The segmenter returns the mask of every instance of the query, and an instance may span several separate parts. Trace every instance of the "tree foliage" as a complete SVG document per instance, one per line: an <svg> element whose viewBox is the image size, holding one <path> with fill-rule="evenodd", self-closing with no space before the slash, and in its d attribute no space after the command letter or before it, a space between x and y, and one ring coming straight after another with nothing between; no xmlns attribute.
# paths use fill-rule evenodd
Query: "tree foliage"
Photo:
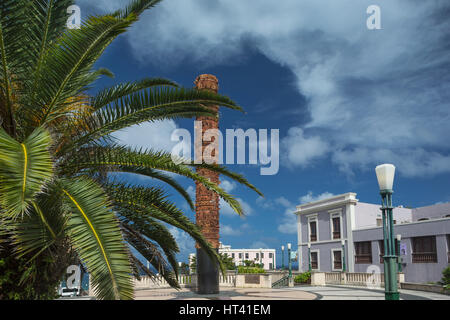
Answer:
<svg viewBox="0 0 450 320"><path fill-rule="evenodd" d="M87 92L101 76L112 76L107 69L95 69L95 64L110 44L134 24L143 12L155 6L161 0L134 0L122 9L105 15L88 17L78 29L67 30L66 8L74 4L74 0L3 0L0 7L0 262L6 270L0 282L0 297L5 298L51 298L56 281L62 277L64 267L71 263L81 263L88 268L98 299L133 299L132 275L160 273L172 286L177 287L176 276L178 271L175 256L179 249L167 226L172 226L187 232L224 269L217 253L204 238L199 229L169 199L166 187L152 187L120 183L111 179L110 173L126 173L160 180L181 195L192 209L193 201L181 185L167 173L179 175L203 184L222 198L239 214L244 214L239 202L217 185L196 173L197 168L204 167L227 176L259 193L245 178L220 166L201 164L174 164L167 153L156 150L135 150L115 143L112 134L129 126L166 119L189 118L196 116L218 116L207 106L216 105L237 110L242 110L234 101L222 95L180 87L171 80L156 78L120 83L100 91L94 96L88 96ZM15 295L11 283L17 279L28 286ZM152 268L147 268L133 255L131 247L151 263ZM43 284L45 288L39 290L36 284Z"/></svg>

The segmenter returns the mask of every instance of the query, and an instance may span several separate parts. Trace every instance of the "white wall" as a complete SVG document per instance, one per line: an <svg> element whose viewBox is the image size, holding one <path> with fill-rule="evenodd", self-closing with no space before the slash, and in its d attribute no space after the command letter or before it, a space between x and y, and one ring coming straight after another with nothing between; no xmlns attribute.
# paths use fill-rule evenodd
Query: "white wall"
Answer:
<svg viewBox="0 0 450 320"><path fill-rule="evenodd" d="M377 227L377 218L382 218L381 211L381 203L380 205L358 202L355 208L355 223L356 229L366 228L371 227ZM394 220L396 220L396 223L399 224L412 221L412 209L396 207L393 211L394 213Z"/></svg>

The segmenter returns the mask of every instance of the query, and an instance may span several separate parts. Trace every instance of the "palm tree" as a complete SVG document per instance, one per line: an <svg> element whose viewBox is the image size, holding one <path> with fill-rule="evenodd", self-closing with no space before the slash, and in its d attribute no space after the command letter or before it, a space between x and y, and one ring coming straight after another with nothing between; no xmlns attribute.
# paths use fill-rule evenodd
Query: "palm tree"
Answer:
<svg viewBox="0 0 450 320"><path fill-rule="evenodd" d="M111 179L109 172L119 172L140 175L159 180L173 188L194 208L193 201L181 185L166 172L183 176L201 183L224 199L238 214L244 214L239 202L217 185L194 171L200 167L215 171L260 192L243 177L219 165L173 163L169 153L153 150L134 149L118 144L111 136L114 132L139 123L178 118L190 118L194 116L216 116L207 106L216 105L241 110L239 106L227 97L213 93L181 88L174 82L158 78L124 83L102 90L92 98L85 93L100 76L113 76L109 70L92 67L113 40L128 29L144 11L156 5L160 0L134 0L125 8L107 15L89 17L79 29L66 30L66 9L75 2L71 0L3 0L0 6L0 249L31 266L38 262L53 270L53 279L60 279L63 271L55 265L70 261L79 261L88 268L98 299L132 299L134 294L132 276L138 277L142 271L151 276L155 275L132 252L131 247L141 254L173 287L178 287L176 254L180 249L166 225L174 226L186 232L198 242L214 260L220 263L218 255L204 238L199 229L169 200L165 189L128 184ZM25 268L20 281L38 283L43 280L34 268Z"/></svg>

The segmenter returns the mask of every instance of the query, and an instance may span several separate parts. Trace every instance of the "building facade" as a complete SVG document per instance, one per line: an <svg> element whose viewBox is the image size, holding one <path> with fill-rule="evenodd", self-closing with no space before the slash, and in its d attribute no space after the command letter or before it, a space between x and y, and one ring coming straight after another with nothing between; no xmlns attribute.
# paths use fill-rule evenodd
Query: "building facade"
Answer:
<svg viewBox="0 0 450 320"><path fill-rule="evenodd" d="M342 271L344 267L349 272L366 272L379 269L383 273L383 254L384 250L381 209L379 205L359 202L355 193L348 193L326 199L297 206L297 218L299 265L299 271L308 271L311 263L312 270L327 272L335 272ZM399 207L394 208L394 233L402 238L396 242L397 253L400 253L402 271L405 273L405 281L421 283L440 281L442 277L442 270L448 266L450 259L450 203L414 209Z"/></svg>
<svg viewBox="0 0 450 320"><path fill-rule="evenodd" d="M233 249L228 245L224 245L219 241L219 254L226 254L233 259L236 266L244 265L244 261L248 260L263 265L264 270L271 270L275 269L276 263L276 249ZM194 254L190 254L189 259L191 264Z"/></svg>
<svg viewBox="0 0 450 320"><path fill-rule="evenodd" d="M220 243L219 250L219 254L226 254L233 259L236 266L243 265L246 260L261 264L265 270L271 270L275 269L276 263L276 249L232 249L231 246Z"/></svg>

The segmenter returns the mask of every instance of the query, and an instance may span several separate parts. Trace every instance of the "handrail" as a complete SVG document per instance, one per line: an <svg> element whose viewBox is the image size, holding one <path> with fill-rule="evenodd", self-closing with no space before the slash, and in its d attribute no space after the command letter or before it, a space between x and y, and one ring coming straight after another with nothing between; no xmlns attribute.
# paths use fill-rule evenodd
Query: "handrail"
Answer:
<svg viewBox="0 0 450 320"><path fill-rule="evenodd" d="M281 279L277 281L272 284L272 288L277 288L284 287L289 285L289 275L287 275L281 278Z"/></svg>

